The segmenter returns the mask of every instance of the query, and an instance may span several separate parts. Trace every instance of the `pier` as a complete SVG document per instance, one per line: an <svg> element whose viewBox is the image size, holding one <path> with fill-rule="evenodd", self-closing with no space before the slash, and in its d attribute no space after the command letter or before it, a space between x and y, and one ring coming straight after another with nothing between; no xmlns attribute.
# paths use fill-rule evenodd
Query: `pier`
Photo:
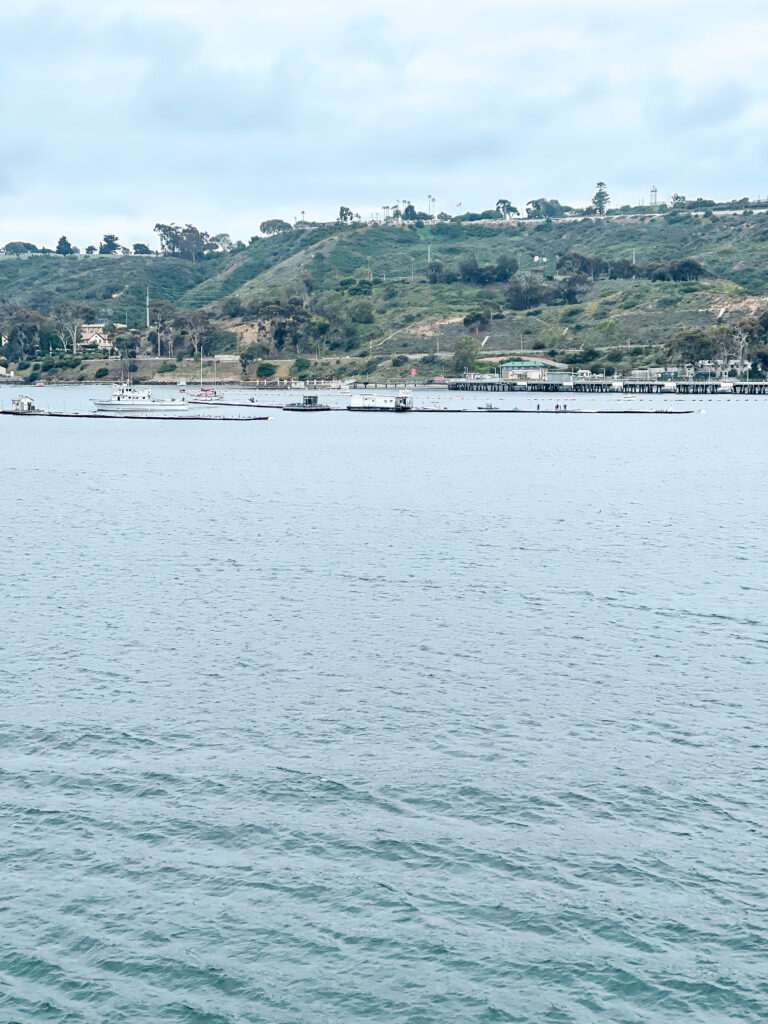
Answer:
<svg viewBox="0 0 768 1024"><path fill-rule="evenodd" d="M768 381L671 381L626 379L617 381L604 379L585 378L566 381L531 380L527 381L501 380L450 380L447 385L449 390L467 392L517 392L540 393L669 395L702 395L723 397L768 395Z"/></svg>

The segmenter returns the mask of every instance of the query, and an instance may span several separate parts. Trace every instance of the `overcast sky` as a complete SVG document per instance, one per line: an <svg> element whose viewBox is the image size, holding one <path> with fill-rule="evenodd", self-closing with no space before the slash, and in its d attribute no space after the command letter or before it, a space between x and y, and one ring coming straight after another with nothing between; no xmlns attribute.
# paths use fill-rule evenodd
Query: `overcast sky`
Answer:
<svg viewBox="0 0 768 1024"><path fill-rule="evenodd" d="M583 205L603 178L615 203L640 201L655 183L662 198L676 192L722 198L767 194L768 8L764 0L646 2L470 0L281 0L276 4L253 0L27 0L0 5L0 243L17 238L51 245L63 233L82 246L114 230L125 243L142 240L156 245L155 221L189 222L247 240L266 217L328 219L344 204L365 215L405 197L424 209L430 192L443 210L484 209L503 196L520 206L541 195Z"/></svg>

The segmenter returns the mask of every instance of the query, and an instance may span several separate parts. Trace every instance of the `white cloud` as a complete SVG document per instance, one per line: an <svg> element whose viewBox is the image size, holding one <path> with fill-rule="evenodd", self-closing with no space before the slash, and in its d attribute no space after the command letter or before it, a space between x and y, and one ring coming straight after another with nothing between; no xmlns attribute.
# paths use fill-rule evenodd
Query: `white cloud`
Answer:
<svg viewBox="0 0 768 1024"><path fill-rule="evenodd" d="M584 3L432 0L355 3L330 0L323 5L287 0L278 6L231 0L69 0L65 3L29 4L21 14L0 9L0 31L5 43L0 86L6 99L0 122L0 239L22 236L47 243L63 231L82 244L118 228L126 240L148 239L155 220L190 221L247 238L266 215L330 216L342 202L367 210L405 195L423 205L429 191L445 206L483 208L503 193L519 203L544 193L568 201L586 201L598 176L609 182L614 199L634 202L655 182L662 191L735 196L765 191L762 133L768 96L768 75L762 54L768 16L753 0L737 0L729 6L683 0L672 8L656 0L626 8L599 0Z"/></svg>

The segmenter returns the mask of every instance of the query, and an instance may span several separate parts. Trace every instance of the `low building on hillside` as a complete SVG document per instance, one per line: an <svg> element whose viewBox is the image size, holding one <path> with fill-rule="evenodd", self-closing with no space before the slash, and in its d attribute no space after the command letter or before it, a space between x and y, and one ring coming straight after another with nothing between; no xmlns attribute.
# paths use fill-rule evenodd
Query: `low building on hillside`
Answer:
<svg viewBox="0 0 768 1024"><path fill-rule="evenodd" d="M87 347L96 348L102 352L110 352L113 348L113 344L106 335L99 331L95 331L81 337L81 347Z"/></svg>
<svg viewBox="0 0 768 1024"><path fill-rule="evenodd" d="M547 379L548 372L551 368L550 364L541 361L520 359L507 361L500 366L502 380L521 380L542 381Z"/></svg>
<svg viewBox="0 0 768 1024"><path fill-rule="evenodd" d="M83 324L80 329L80 344L84 347L92 347L104 352L111 352L114 346L107 335L107 324L103 322L99 323ZM111 326L117 329L125 329L127 325L122 323L114 323Z"/></svg>

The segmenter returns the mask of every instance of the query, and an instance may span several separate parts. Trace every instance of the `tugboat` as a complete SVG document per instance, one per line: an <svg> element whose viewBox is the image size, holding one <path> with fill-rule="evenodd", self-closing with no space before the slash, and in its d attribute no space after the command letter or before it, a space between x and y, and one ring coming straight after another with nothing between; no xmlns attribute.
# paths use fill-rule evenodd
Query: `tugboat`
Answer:
<svg viewBox="0 0 768 1024"><path fill-rule="evenodd" d="M413 410L413 400L409 392L403 391L394 396L369 395L354 396L347 407L348 411L377 412L408 412Z"/></svg>
<svg viewBox="0 0 768 1024"><path fill-rule="evenodd" d="M283 411L317 412L322 411L330 411L331 406L324 404L319 404L317 395L304 395L302 403L289 403L283 406Z"/></svg>

